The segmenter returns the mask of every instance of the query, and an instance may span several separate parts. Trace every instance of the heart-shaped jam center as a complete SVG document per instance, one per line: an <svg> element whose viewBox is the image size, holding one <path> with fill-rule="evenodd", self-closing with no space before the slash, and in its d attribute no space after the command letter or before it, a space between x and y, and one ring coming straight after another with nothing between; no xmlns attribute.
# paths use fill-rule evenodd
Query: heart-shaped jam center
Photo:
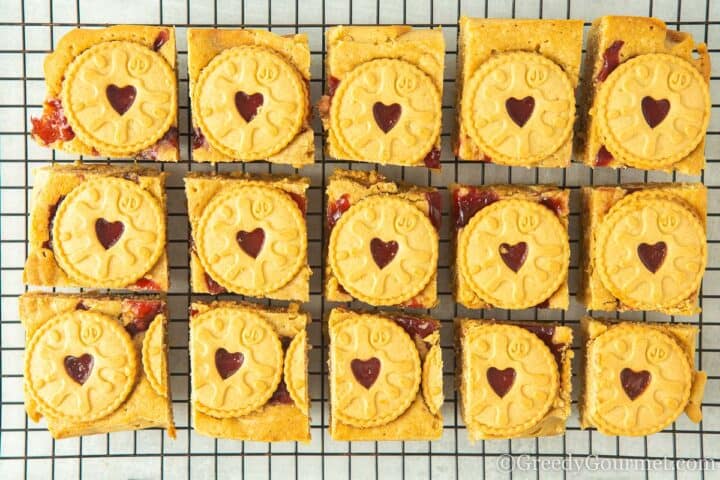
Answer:
<svg viewBox="0 0 720 480"><path fill-rule="evenodd" d="M242 230L238 232L236 238L239 245L243 251L253 258L257 258L264 245L265 235L263 228L257 228L252 231L248 232Z"/></svg>
<svg viewBox="0 0 720 480"><path fill-rule="evenodd" d="M637 372L629 368L624 368L620 374L620 378L621 384L625 392L630 399L634 400L644 392L648 386L651 380L651 373L645 370Z"/></svg>
<svg viewBox="0 0 720 480"><path fill-rule="evenodd" d="M120 115L125 114L133 104L135 100L137 92L135 87L131 85L128 85L124 87L119 87L111 83L106 89L106 95L111 106Z"/></svg>
<svg viewBox="0 0 720 480"><path fill-rule="evenodd" d="M520 242L514 245L511 245L507 243L502 243L499 247L499 252L502 259L507 266L512 270L517 273L526 261L528 251L526 242Z"/></svg>
<svg viewBox="0 0 720 480"><path fill-rule="evenodd" d="M215 363L217 371L223 380L227 379L239 370L244 361L244 355L240 352L229 353L225 348L216 349L215 356Z"/></svg>
<svg viewBox="0 0 720 480"><path fill-rule="evenodd" d="M534 98L532 96L528 96L522 99L511 97L506 100L506 109L509 116L518 126L523 127L527 122L533 113L535 102Z"/></svg>
<svg viewBox="0 0 720 480"><path fill-rule="evenodd" d="M249 95L242 91L238 91L235 96L235 104L238 111L245 121L249 123L257 115L259 108L264 104L264 96L260 93L256 93Z"/></svg>
<svg viewBox="0 0 720 480"><path fill-rule="evenodd" d="M655 273L658 271L664 262L667 252L667 246L665 242L661 241L652 245L645 243L638 244L637 252L638 256L643 264L650 272Z"/></svg>
<svg viewBox="0 0 720 480"><path fill-rule="evenodd" d="M121 221L109 222L103 218L98 218L95 223L95 229L96 235L99 241L106 250L110 248L118 242L124 231L124 225Z"/></svg>
<svg viewBox="0 0 720 480"><path fill-rule="evenodd" d="M366 389L370 389L377 379L381 366L380 360L374 356L366 360L354 359L351 362L351 369L354 376L358 382Z"/></svg>
<svg viewBox="0 0 720 480"><path fill-rule="evenodd" d="M374 260L378 267L382 269L392 261L397 254L399 246L396 241L385 242L378 238L372 238L370 245L371 253Z"/></svg>
<svg viewBox="0 0 720 480"><path fill-rule="evenodd" d="M81 385L83 385L89 378L93 368L93 356L86 353L79 357L75 357L70 355L66 356L64 360L64 366L67 373L74 381Z"/></svg>
<svg viewBox="0 0 720 480"><path fill-rule="evenodd" d="M375 120L380 129L385 133L388 133L398 122L402 112L402 108L397 102L390 105L386 105L381 102L376 102L373 106L373 112Z"/></svg>
<svg viewBox="0 0 720 480"><path fill-rule="evenodd" d="M513 386L516 377L516 373L514 369L510 367L503 370L500 370L494 367L489 367L486 374L489 385L500 398L505 396Z"/></svg>
<svg viewBox="0 0 720 480"><path fill-rule="evenodd" d="M650 128L654 128L664 120L668 113L670 108L670 102L666 99L656 100L650 96L646 96L642 99L641 104L642 112L645 119Z"/></svg>

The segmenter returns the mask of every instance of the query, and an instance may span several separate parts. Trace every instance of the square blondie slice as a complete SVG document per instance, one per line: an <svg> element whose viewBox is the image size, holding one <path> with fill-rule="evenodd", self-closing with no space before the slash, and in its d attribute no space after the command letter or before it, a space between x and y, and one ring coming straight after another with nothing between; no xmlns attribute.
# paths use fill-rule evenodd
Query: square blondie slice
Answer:
<svg viewBox="0 0 720 480"><path fill-rule="evenodd" d="M401 306L415 308L433 308L438 304L437 285L437 274L439 231L441 220L441 196L437 189L392 181L377 172L352 171L337 169L331 174L327 187L327 229L329 236L325 282L325 298L330 301L345 302L357 299L374 306Z"/></svg>
<svg viewBox="0 0 720 480"><path fill-rule="evenodd" d="M672 315L690 315L700 312L698 296L708 256L706 234L707 192L705 185L680 183L672 184L653 183L590 187L582 187L582 283L577 297L590 310L615 311L640 310L653 310Z"/></svg>
<svg viewBox="0 0 720 480"><path fill-rule="evenodd" d="M195 302L190 305L190 349L192 381L191 405L194 429L201 434L218 438L269 442L282 441L310 442L310 412L307 353L309 349L306 328L311 320L309 315L300 311L298 304L291 304L286 308L268 308L246 303L223 301L210 303Z"/></svg>
<svg viewBox="0 0 720 480"><path fill-rule="evenodd" d="M570 254L568 230L569 202L570 190L549 186L498 185L476 186L452 184L450 188L453 235L453 279L454 295L457 302L468 308L491 308L520 309L536 307L567 310L569 304L568 277Z"/></svg>
<svg viewBox="0 0 720 480"><path fill-rule="evenodd" d="M695 345L698 328L690 325L635 322L621 320L593 319L585 316L581 322L584 345L584 391L579 401L580 423L582 428L594 427L606 435L643 436L658 432L669 426L684 412L692 422L699 423L702 419L701 403L707 379L707 373L694 369Z"/></svg>
<svg viewBox="0 0 720 480"><path fill-rule="evenodd" d="M700 175L705 163L704 152L706 131L708 127L711 106L709 93L710 57L705 43L696 43L690 34L669 28L660 19L645 17L606 16L595 19L589 32L581 83L581 110L583 114L579 123L576 157L589 166L606 166L614 168L632 167L650 170L675 171L688 174Z"/></svg>
<svg viewBox="0 0 720 480"><path fill-rule="evenodd" d="M184 178L192 236L190 247L191 284L193 292L217 294L227 291L256 297L307 302L309 298L309 279L312 273L307 259L306 191L310 183L307 178L297 176L253 175L237 172L222 174L190 173Z"/></svg>
<svg viewBox="0 0 720 480"><path fill-rule="evenodd" d="M456 381L461 398L461 411L471 443L478 440L522 438L558 435L565 432L565 424L571 409L571 362L574 355L571 349L573 335L571 328L548 323L530 322L509 323L490 320L456 319L455 327L457 364Z"/></svg>
<svg viewBox="0 0 720 480"><path fill-rule="evenodd" d="M317 105L327 137L327 154L337 159L406 166L423 166L434 169L440 169L440 147L445 44L441 29L414 29L410 25L396 26L340 26L329 28L326 33L327 53L325 63L327 83L327 92Z"/></svg>
<svg viewBox="0 0 720 480"><path fill-rule="evenodd" d="M570 165L575 117L575 89L578 84L582 49L583 22L579 20L546 20L488 19L461 17L459 24L457 75L457 129L454 134L454 149L460 160L477 160L504 165L530 167L564 167Z"/></svg>
<svg viewBox="0 0 720 480"><path fill-rule="evenodd" d="M353 311L335 307L330 313L328 321L330 341L329 354L330 406L330 435L335 440L396 440L394 441L439 439L443 431L442 405L444 401L443 388L443 364L438 321L429 317L399 313L377 312L369 313Z"/></svg>
<svg viewBox="0 0 720 480"><path fill-rule="evenodd" d="M189 28L188 33L188 61L193 130L192 139L192 158L200 162L246 162L265 160L272 163L289 164L297 168L314 163L314 135L311 124L312 111L309 91L311 54L306 34L282 35L259 30Z"/></svg>
<svg viewBox="0 0 720 480"><path fill-rule="evenodd" d="M73 29L63 36L54 51L45 58L44 66L46 93L42 115L32 119L31 137L40 145L81 155L175 162L179 159L178 127L178 97L175 28L166 26L118 25L99 29Z"/></svg>
<svg viewBox="0 0 720 480"><path fill-rule="evenodd" d="M24 373L25 407L29 418L35 422L45 417L48 430L57 439L75 436L157 427L165 429L171 438L175 438L167 356L167 330L168 312L165 298L157 296L101 296L89 294L62 294L29 292L19 298L20 319L26 331L26 347Z"/></svg>
<svg viewBox="0 0 720 480"><path fill-rule="evenodd" d="M76 164L55 164L34 170L34 183L30 210L29 251L23 274L24 283L37 286L107 288L136 290L167 291L169 287L168 260L166 250L166 215L165 172L150 168Z"/></svg>

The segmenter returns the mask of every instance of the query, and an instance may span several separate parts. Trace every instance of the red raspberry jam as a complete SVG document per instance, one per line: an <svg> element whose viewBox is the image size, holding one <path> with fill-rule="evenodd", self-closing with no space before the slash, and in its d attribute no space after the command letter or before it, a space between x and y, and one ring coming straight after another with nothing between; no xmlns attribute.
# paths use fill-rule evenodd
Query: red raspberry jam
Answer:
<svg viewBox="0 0 720 480"><path fill-rule="evenodd" d="M466 187L464 194L460 195L461 189L456 190L453 194L453 212L455 219L455 224L456 230L464 227L477 212L489 205L499 200L499 196L495 192L487 190L481 190L471 187Z"/></svg>
<svg viewBox="0 0 720 480"><path fill-rule="evenodd" d="M73 139L75 135L64 114L63 107L59 99L49 99L44 105L42 116L38 118L36 117L31 118L32 126L32 135L40 139L45 146L49 145L57 141L68 141Z"/></svg>
<svg viewBox="0 0 720 480"><path fill-rule="evenodd" d="M270 404L292 404L293 401L287 389L287 386L283 378L278 385L278 386L269 401ZM293 338L287 337L281 337L281 341L282 347L284 352L286 352Z"/></svg>
<svg viewBox="0 0 720 480"><path fill-rule="evenodd" d="M93 369L94 359L91 354L86 353L78 357L75 357L71 355L66 356L64 360L64 364L66 372L74 381L80 385L82 385L87 381L91 374Z"/></svg>
<svg viewBox="0 0 720 480"><path fill-rule="evenodd" d="M241 352L229 352L224 348L218 348L215 353L215 363L217 371L223 380L227 379L236 373L240 368L244 362L244 354Z"/></svg>
<svg viewBox="0 0 720 480"><path fill-rule="evenodd" d="M442 199L440 192L432 191L425 194L428 204L428 212L429 217L435 228L439 231L441 227L442 219Z"/></svg>
<svg viewBox="0 0 720 480"><path fill-rule="evenodd" d="M380 360L376 357L372 357L368 359L364 359L356 358L352 360L350 364L353 375L358 382L366 389L370 389L377 379L379 375L382 365Z"/></svg>
<svg viewBox="0 0 720 480"><path fill-rule="evenodd" d="M53 241L52 234L54 222L58 207L65 197L64 195L59 197L57 202L49 207L48 226L48 240L44 241L41 247L51 250L53 249Z"/></svg>
<svg viewBox="0 0 720 480"><path fill-rule="evenodd" d="M414 297L403 305L409 308L424 308L424 304L423 304L420 296L415 296L417 297Z"/></svg>
<svg viewBox="0 0 720 480"><path fill-rule="evenodd" d="M103 247L107 250L114 246L124 233L124 225L121 221L109 222L101 217L96 220L95 227L96 236Z"/></svg>
<svg viewBox="0 0 720 480"><path fill-rule="evenodd" d="M157 36L154 41L153 44L152 48L154 51L158 51L169 39L169 31L167 30L162 30Z"/></svg>
<svg viewBox="0 0 720 480"><path fill-rule="evenodd" d="M535 308L549 308L550 304L549 299L547 299L542 302L536 305Z"/></svg>
<svg viewBox="0 0 720 480"><path fill-rule="evenodd" d="M508 98L505 105L508 114L515 124L522 128L532 115L535 105L535 99L531 96L526 96L525 98L519 99L512 97Z"/></svg>
<svg viewBox="0 0 720 480"><path fill-rule="evenodd" d="M428 319L404 315L393 317L393 320L405 330L409 335L424 338L438 330L438 324Z"/></svg>
<svg viewBox="0 0 720 480"><path fill-rule="evenodd" d="M373 259L377 266L381 269L385 268L395 257L399 248L399 244L393 240L386 242L378 238L372 238L370 245L370 249Z"/></svg>
<svg viewBox="0 0 720 480"><path fill-rule="evenodd" d="M139 160L158 160L158 153L163 145L172 148L177 148L178 144L178 129L172 126L156 144L140 152L135 156Z"/></svg>
<svg viewBox="0 0 720 480"><path fill-rule="evenodd" d="M493 367L487 368L486 376L488 383L494 391L500 398L504 397L513 386L516 376L516 371L511 366L502 370Z"/></svg>
<svg viewBox="0 0 720 480"><path fill-rule="evenodd" d="M332 98L334 95L339 85L340 81L339 79L333 76L328 77L327 86L328 95Z"/></svg>
<svg viewBox="0 0 720 480"><path fill-rule="evenodd" d="M332 229L337 222L345 211L347 211L350 207L349 194L345 194L333 202L328 205L327 212L327 220L328 230L332 230Z"/></svg>
<svg viewBox="0 0 720 480"><path fill-rule="evenodd" d="M284 379L282 379L278 385L278 387L269 400L269 404L293 404L293 401L287 389Z"/></svg>
<svg viewBox="0 0 720 480"><path fill-rule="evenodd" d="M424 163L426 167L434 169L438 169L442 166L440 161L441 151L437 147L433 147L433 149L428 153L424 159Z"/></svg>
<svg viewBox="0 0 720 480"><path fill-rule="evenodd" d="M664 120L669 112L671 104L668 99L656 99L651 96L645 96L641 102L641 109L646 122L650 128L654 128Z"/></svg>
<svg viewBox="0 0 720 480"><path fill-rule="evenodd" d="M106 87L106 97L112 108L121 116L125 114L131 107L134 103L137 93L137 89L132 85L128 85L123 87L119 87L113 83Z"/></svg>
<svg viewBox="0 0 720 480"><path fill-rule="evenodd" d="M617 39L611 46L607 48L603 54L603 66L597 76L597 80L601 82L605 81L609 75L620 64L620 50L624 43L623 41Z"/></svg>
<svg viewBox="0 0 720 480"><path fill-rule="evenodd" d="M257 228L251 231L245 231L241 230L237 232L236 239L239 246L244 252L253 258L257 258L264 245L265 239L265 231L261 228Z"/></svg>
<svg viewBox="0 0 720 480"><path fill-rule="evenodd" d="M502 243L499 247L499 253L504 263L512 270L517 273L524 264L527 258L528 248L526 242L519 242L515 244Z"/></svg>
<svg viewBox="0 0 720 480"><path fill-rule="evenodd" d="M192 149L198 149L207 146L206 140L202 132L199 128L194 128L192 132L191 137Z"/></svg>
<svg viewBox="0 0 720 480"><path fill-rule="evenodd" d="M125 326L126 331L133 336L148 329L150 324L163 309L163 303L158 300L123 300L123 311L129 312L132 317L132 321Z"/></svg>
<svg viewBox="0 0 720 480"><path fill-rule="evenodd" d="M555 325L522 325L518 325L534 334L544 342L554 355L558 367L561 367L562 355L566 347L564 344L557 344L553 342L553 338L555 331Z"/></svg>
<svg viewBox="0 0 720 480"><path fill-rule="evenodd" d="M87 311L91 309L86 305L85 305L83 301L80 301L76 306L75 310Z"/></svg>
<svg viewBox="0 0 720 480"><path fill-rule="evenodd" d="M564 212L564 206L558 199L550 197L546 197L542 196L540 200L540 203L555 213L558 217L562 217Z"/></svg>
<svg viewBox="0 0 720 480"><path fill-rule="evenodd" d="M397 103L386 105L381 102L376 102L373 106L373 113L375 121L379 128L385 133L387 133L394 128L399 120L402 113L402 106Z"/></svg>
<svg viewBox="0 0 720 480"><path fill-rule="evenodd" d="M226 292L225 288L220 285L206 273L204 275L206 283L209 293L215 295Z"/></svg>
<svg viewBox="0 0 720 480"><path fill-rule="evenodd" d="M608 151L603 144L599 150L596 156L594 166L608 166L614 159L613 155Z"/></svg>
<svg viewBox="0 0 720 480"><path fill-rule="evenodd" d="M630 399L631 401L634 400L644 392L650 384L652 376L648 370L636 371L626 367L621 371L620 376L621 384L626 394Z"/></svg>
<svg viewBox="0 0 720 480"><path fill-rule="evenodd" d="M160 285L151 279L147 278L141 278L132 285L132 286L142 290L157 291L161 291L162 289Z"/></svg>
<svg viewBox="0 0 720 480"><path fill-rule="evenodd" d="M301 195L291 192L287 192L292 198L295 202L303 214L304 216L306 213L307 206L306 203L306 198Z"/></svg>
<svg viewBox="0 0 720 480"><path fill-rule="evenodd" d="M262 93L256 92L258 93L249 94L243 91L237 91L234 99L236 108L238 112L245 121L249 123L253 120L264 103L264 97Z"/></svg>

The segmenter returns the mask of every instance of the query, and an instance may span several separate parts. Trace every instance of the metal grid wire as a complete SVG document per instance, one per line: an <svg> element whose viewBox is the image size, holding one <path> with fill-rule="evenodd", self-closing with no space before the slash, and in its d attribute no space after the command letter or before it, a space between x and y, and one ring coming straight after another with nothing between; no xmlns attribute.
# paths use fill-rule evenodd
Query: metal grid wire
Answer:
<svg viewBox="0 0 720 480"><path fill-rule="evenodd" d="M558 321L576 327L585 310L574 300L566 313L537 310L468 312L455 304L450 291L447 186L455 180L470 183L553 183L573 189L571 216L571 294L578 285L579 206L576 189L581 185L656 181L699 180L695 177L635 171L592 170L577 164L567 169L525 169L458 161L452 155L449 139L454 114L457 20L460 14L482 17L583 18L586 22L607 13L656 16L710 44L714 65L720 65L720 2L713 0L603 0L464 1L418 0L263 0L259 1L143 0L106 1L92 0L0 0L0 271L1 275L0 344L0 478L266 478L445 478L568 477L577 473L533 469L531 462L594 455L601 460L626 459L711 459L720 467L720 320L720 229L720 105L714 104L707 149L708 165L701 180L709 186L709 266L700 298L704 314L677 319L699 325L702 331L696 351L696 364L710 374L703 406L705 420L697 426L683 418L663 432L646 438L616 438L578 429L576 400L565 436L538 439L468 443L453 385L452 318L459 315L518 320ZM439 276L441 305L431 313L442 321L442 342L445 364L444 436L436 442L334 442L328 435L327 345L321 323L330 307L321 298L324 263L322 252L325 178L336 168L378 168L370 165L334 161L323 156L321 128L316 120L317 163L298 172L311 178L308 217L310 263L313 268L310 339L315 347L310 356L313 441L309 444L272 444L208 439L190 430L187 305L193 300L211 297L189 294L188 232L182 177L187 171L231 171L294 173L295 169L265 164L208 166L190 163L186 30L188 26L262 28L280 33L307 32L312 51L312 96L315 103L324 90L325 29L336 24L406 23L419 27L443 26L447 47L443 108L442 173L428 173L425 169L378 167L389 177L441 188L445 199ZM173 398L179 439L172 441L159 430L124 432L53 442L43 425L30 424L24 412L22 386L23 330L17 314L17 296L25 290L20 276L28 248L27 230L33 169L51 161L66 162L76 158L37 147L28 136L29 117L40 113L45 92L41 61L68 29L124 23L177 25L179 60L181 163L155 165L171 173L168 186L169 248L172 281L170 335L170 358ZM646 478L720 478L718 471L641 471L635 473ZM507 453L524 460L528 471L505 472L498 462ZM635 313L623 317L651 321L677 321L663 315ZM717 93L720 79L717 66L711 79L711 90ZM579 387L574 369L575 393Z"/></svg>

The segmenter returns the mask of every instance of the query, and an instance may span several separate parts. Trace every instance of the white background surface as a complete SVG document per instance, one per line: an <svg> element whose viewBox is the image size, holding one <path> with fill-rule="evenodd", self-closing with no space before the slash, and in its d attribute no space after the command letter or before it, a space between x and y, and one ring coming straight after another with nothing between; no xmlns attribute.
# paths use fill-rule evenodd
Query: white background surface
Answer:
<svg viewBox="0 0 720 480"><path fill-rule="evenodd" d="M709 187L709 264L703 289L703 315L671 320L701 324L702 332L695 361L710 374L703 408L705 419L699 426L682 417L670 430L645 438L615 438L579 429L575 405L566 436L534 440L495 441L468 445L453 392L452 317L459 315L520 319L558 320L575 327L584 310L574 300L568 313L529 310L509 313L505 311L467 312L455 305L449 292L447 195L445 199L440 266L441 305L432 313L443 320L442 340L446 374L445 434L436 442L333 442L326 433L328 409L324 341L320 324L327 309L319 296L322 277L321 243L324 177L347 163L323 160L318 136L318 164L300 171L314 180L309 199L310 262L313 269L311 342L316 346L311 355L312 441L309 445L257 443L208 439L188 430L187 303L193 297L188 294L187 227L182 177L187 171L211 169L189 163L185 26L189 25L270 27L278 33L307 32L313 52L313 102L322 92L323 24L378 23L442 24L447 44L444 102L442 173L429 174L425 169L379 168L393 178L443 187L457 180L470 183L557 183L572 187L642 181L701 180L697 178L636 171L591 170L577 163L568 169L537 170L455 162L448 144L454 113L454 88L457 15L538 18L581 18L589 22L598 15L613 13L658 16L710 45L714 64L711 88L717 103L720 77L720 2L715 0L495 1L464 1L394 0L298 1L268 1L116 0L0 0L0 266L1 270L0 355L0 479L33 478L141 479L226 478L356 478L510 478L498 468L498 456L509 452L528 462L594 455L606 460L621 458L715 458L715 471L705 471L705 478L720 478L720 213L720 118L715 104L707 145L708 166L702 179ZM30 116L39 114L44 94L42 63L44 56L67 30L79 25L96 26L108 23L177 24L181 107L180 122L183 162L163 166L169 173L169 245L172 273L170 340L172 383L178 438L174 442L158 430L109 434L54 442L43 426L29 423L23 410L22 369L24 334L17 315L17 295L25 290L21 277L27 246L26 228L32 169L52 161L70 161L75 157L37 147L26 135ZM571 228L572 254L571 292L576 291L579 226L577 192L573 193ZM221 166L220 170L292 172L291 168L257 164ZM702 473L662 471L634 473L652 478L701 478ZM513 478L556 478L562 473L549 471L514 471ZM631 478L634 472L583 472L582 477ZM663 315L636 313L624 317L652 321L669 320ZM375 167L355 163L351 168L364 169ZM578 471L565 473L569 478L579 477Z"/></svg>

